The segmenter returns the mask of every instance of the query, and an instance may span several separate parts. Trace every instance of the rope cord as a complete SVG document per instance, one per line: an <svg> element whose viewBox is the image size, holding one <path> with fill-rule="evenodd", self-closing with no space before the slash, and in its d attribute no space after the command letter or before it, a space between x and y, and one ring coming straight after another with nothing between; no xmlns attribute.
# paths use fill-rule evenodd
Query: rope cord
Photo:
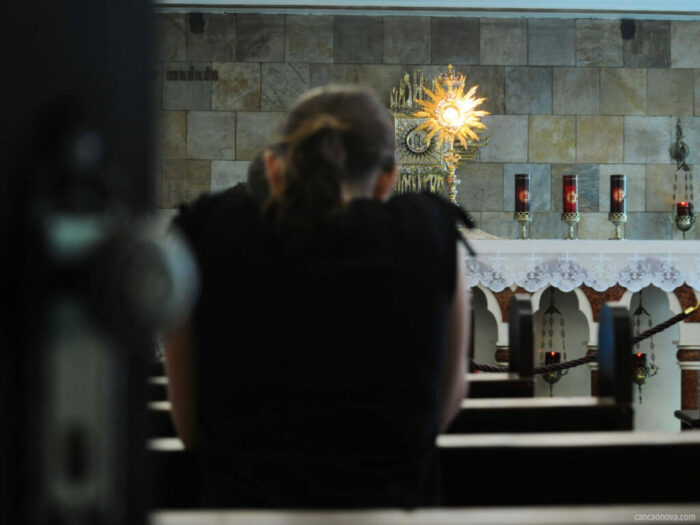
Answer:
<svg viewBox="0 0 700 525"><path fill-rule="evenodd" d="M700 302L693 307L688 308L679 314L632 338L632 345L636 344L682 321L691 315L700 308ZM533 368L534 374L542 374L550 372L561 371L565 370L593 362L597 360L597 352L585 357L564 362ZM481 364L471 360L471 369L483 372L499 373L510 372L509 367L503 366Z"/></svg>

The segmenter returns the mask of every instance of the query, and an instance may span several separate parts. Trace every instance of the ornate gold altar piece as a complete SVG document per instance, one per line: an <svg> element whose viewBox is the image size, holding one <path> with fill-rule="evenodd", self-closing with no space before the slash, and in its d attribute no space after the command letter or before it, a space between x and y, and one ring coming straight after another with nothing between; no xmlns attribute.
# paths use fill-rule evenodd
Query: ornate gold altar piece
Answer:
<svg viewBox="0 0 700 525"><path fill-rule="evenodd" d="M428 131L426 138L430 140L437 135L439 149L445 143L448 147L447 151L441 157L449 171L447 180L450 200L453 204L457 204L457 191L456 187L459 182L455 174L456 168L462 156L455 148L455 139L457 139L464 149L469 151L470 138L473 146L480 142L480 137L475 130L487 128L479 119L489 112L474 109L484 102L486 98L475 99L475 95L478 86L474 86L465 92L466 76L461 74L455 74L453 67L449 64L448 72L440 75L433 82L433 92L423 85L423 90L431 100L419 99L415 102L423 108L413 115L427 120L416 129Z"/></svg>
<svg viewBox="0 0 700 525"><path fill-rule="evenodd" d="M441 194L445 186L445 173L447 169L451 200L456 203L456 185L458 181L454 173L457 163L460 159L473 160L480 147L489 142L476 132L472 131L476 139L469 135L458 142L446 140L441 136L434 138L436 132L426 129L429 119L422 115L425 111L414 111L420 107L432 103L425 100L426 93L434 97L433 92L425 88L422 70L414 70L412 78L407 72L396 87L392 89L390 105L394 120L397 161L399 168L399 178L395 190L399 193L425 191ZM450 74L438 77L463 82L460 87L452 89L456 93L464 88L464 75L455 76L450 65ZM432 84L439 86L437 78ZM476 87L469 93L474 94Z"/></svg>

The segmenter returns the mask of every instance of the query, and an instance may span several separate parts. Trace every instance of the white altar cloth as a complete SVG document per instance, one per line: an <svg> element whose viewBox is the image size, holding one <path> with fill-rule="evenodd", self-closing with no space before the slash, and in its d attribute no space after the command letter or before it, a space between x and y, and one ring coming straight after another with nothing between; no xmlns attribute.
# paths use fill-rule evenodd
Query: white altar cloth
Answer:
<svg viewBox="0 0 700 525"><path fill-rule="evenodd" d="M654 285L668 292L686 283L692 288L700 289L700 241L680 240L675 241L585 240L542 240L469 240L477 256L466 258L468 286L482 285L496 292L517 284L532 293L546 286L553 286L565 292L570 291L584 284L602 292L618 283L634 293L649 285Z"/></svg>

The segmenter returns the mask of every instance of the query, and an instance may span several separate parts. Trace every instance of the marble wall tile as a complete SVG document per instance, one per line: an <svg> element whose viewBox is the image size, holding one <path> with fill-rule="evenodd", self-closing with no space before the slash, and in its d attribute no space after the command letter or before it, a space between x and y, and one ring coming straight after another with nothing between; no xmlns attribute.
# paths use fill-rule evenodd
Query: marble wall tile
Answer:
<svg viewBox="0 0 700 525"><path fill-rule="evenodd" d="M528 19L528 65L574 66L576 62L576 21L572 19Z"/></svg>
<svg viewBox="0 0 700 525"><path fill-rule="evenodd" d="M552 164L552 199L553 209L561 213L563 206L563 194L562 179L564 174L575 174L578 176L579 212L595 212L599 211L599 166L596 164Z"/></svg>
<svg viewBox="0 0 700 525"><path fill-rule="evenodd" d="M457 174L462 182L458 187L458 200L463 208L468 211L498 211L503 210L503 169L501 164L491 163L467 163L458 167Z"/></svg>
<svg viewBox="0 0 700 525"><path fill-rule="evenodd" d="M700 116L700 69L695 69L694 93L694 112L695 116Z"/></svg>
<svg viewBox="0 0 700 525"><path fill-rule="evenodd" d="M382 18L367 16L334 16L334 63L339 64L376 64L382 62Z"/></svg>
<svg viewBox="0 0 700 525"><path fill-rule="evenodd" d="M601 115L645 115L647 110L647 71L643 69L603 68L601 72L600 92L601 104Z"/></svg>
<svg viewBox="0 0 700 525"><path fill-rule="evenodd" d="M670 117L652 117L630 116L624 118L624 163L667 163L671 162L668 150L670 143Z"/></svg>
<svg viewBox="0 0 700 525"><path fill-rule="evenodd" d="M598 115L600 112L600 102L599 91L600 81L598 68L586 68L582 67L570 68L554 67L553 72L553 114Z"/></svg>
<svg viewBox="0 0 700 525"><path fill-rule="evenodd" d="M286 19L285 52L286 62L317 63L331 63L333 59L333 16L320 15L287 15Z"/></svg>
<svg viewBox="0 0 700 525"><path fill-rule="evenodd" d="M627 212L641 212L645 211L646 194L646 165L622 164L601 164L599 167L600 180L599 185L599 208L601 212L609 213L610 207L610 176L616 174L622 174L626 175L627 190Z"/></svg>
<svg viewBox="0 0 700 525"><path fill-rule="evenodd" d="M187 115L187 153L190 159L236 159L235 141L236 137L236 117L234 112L218 111L189 111Z"/></svg>
<svg viewBox="0 0 700 525"><path fill-rule="evenodd" d="M676 200L674 203L673 192L673 187L675 179L676 169L675 164L649 164L646 168L646 212L663 212L671 213L676 202L690 198L685 192L684 175L683 171L678 173L678 188L676 194ZM696 169L690 172L693 178L693 186L698 189L698 170Z"/></svg>
<svg viewBox="0 0 700 525"><path fill-rule="evenodd" d="M236 160L252 160L261 149L267 145L277 140L279 136L279 129L286 117L286 113L280 112L238 112L236 122Z"/></svg>
<svg viewBox="0 0 700 525"><path fill-rule="evenodd" d="M686 164L700 164L700 117L680 117L683 138L681 139L689 146L689 153L686 159ZM671 127L670 132L671 140L675 143L676 135L677 118L670 118L670 125Z"/></svg>
<svg viewBox="0 0 700 525"><path fill-rule="evenodd" d="M667 20L638 20L634 20L635 28L634 38L623 41L623 66L629 68L646 67L654 67L665 68L671 66L671 23Z"/></svg>
<svg viewBox="0 0 700 525"><path fill-rule="evenodd" d="M416 64L429 63L431 59L431 21L429 17L411 16L389 16L383 18L383 62L390 64Z"/></svg>
<svg viewBox="0 0 700 525"><path fill-rule="evenodd" d="M577 66L619 67L623 65L622 42L619 20L578 19L576 23L576 62Z"/></svg>
<svg viewBox="0 0 700 525"><path fill-rule="evenodd" d="M466 82L468 86L478 85L479 86L476 94L477 98L486 97L486 99L479 108L487 111L491 114L503 114L505 109L504 94L504 68L497 66L478 66L461 65L454 67L457 71L466 75Z"/></svg>
<svg viewBox="0 0 700 525"><path fill-rule="evenodd" d="M486 133L488 137L488 144L482 147L480 151L480 161L485 162L527 162L528 152L528 117L524 115L490 115L482 118L482 122L487 126Z"/></svg>
<svg viewBox="0 0 700 525"><path fill-rule="evenodd" d="M262 96L261 107L262 111L285 111L290 109L298 97L309 89L310 68L308 64L262 64Z"/></svg>
<svg viewBox="0 0 700 525"><path fill-rule="evenodd" d="M480 23L478 18L452 17L432 17L431 22L431 64L479 64L480 56Z"/></svg>
<svg viewBox="0 0 700 525"><path fill-rule="evenodd" d="M522 19L485 18L480 21L480 64L485 65L527 65L527 22Z"/></svg>
<svg viewBox="0 0 700 525"><path fill-rule="evenodd" d="M505 112L511 114L550 114L552 110L552 69L541 67L505 67Z"/></svg>
<svg viewBox="0 0 700 525"><path fill-rule="evenodd" d="M236 14L236 59L240 62L284 62L285 50L285 20L284 15Z"/></svg>
<svg viewBox="0 0 700 525"><path fill-rule="evenodd" d="M580 163L618 163L623 161L623 130L624 118L611 116L578 116L577 121L576 161Z"/></svg>
<svg viewBox="0 0 700 525"><path fill-rule="evenodd" d="M680 68L696 68L700 67L700 22L696 20L694 21L687 21L673 20L671 23L671 67Z"/></svg>
<svg viewBox="0 0 700 525"><path fill-rule="evenodd" d="M692 69L648 69L648 105L647 114L652 115L693 115L694 73Z"/></svg>
<svg viewBox="0 0 700 525"><path fill-rule="evenodd" d="M633 240L648 239L667 240L672 238L672 223L670 222L668 213L629 213L626 228L627 238Z"/></svg>
<svg viewBox="0 0 700 525"><path fill-rule="evenodd" d="M595 212L582 214L580 220L578 227L578 235L579 239L584 239L605 240L611 238L614 233L614 225L608 221L608 213Z"/></svg>
<svg viewBox="0 0 700 525"><path fill-rule="evenodd" d="M211 192L216 192L225 190L234 186L242 182L247 182L247 172L250 161L212 161L211 166Z"/></svg>
<svg viewBox="0 0 700 525"><path fill-rule="evenodd" d="M160 159L181 159L187 157L186 139L187 131L187 113L184 111L161 111L156 113L155 123L157 143L157 154Z"/></svg>
<svg viewBox="0 0 700 525"><path fill-rule="evenodd" d="M169 61L184 61L186 58L186 28L185 15L178 13L162 13L155 16L155 25L154 29L155 37L154 55L156 60Z"/></svg>
<svg viewBox="0 0 700 525"><path fill-rule="evenodd" d="M175 110L210 110L211 104L212 80L187 79L190 72L196 78L205 78L207 72L211 73L211 63L205 62L166 62L163 66L163 108ZM184 74L186 80L180 80Z"/></svg>
<svg viewBox="0 0 700 525"><path fill-rule="evenodd" d="M514 211L515 193L515 174L530 173L530 187L531 209L534 212L547 211L551 210L551 164L518 164L506 163L504 166L504 211Z"/></svg>
<svg viewBox="0 0 700 525"><path fill-rule="evenodd" d="M218 71L218 80L212 83L212 110L241 110L250 111L259 110L261 105L261 65L257 63L247 63L213 62L213 68Z"/></svg>
<svg viewBox="0 0 700 525"><path fill-rule="evenodd" d="M520 230L520 226L513 218L513 212L508 212L499 211L497 212L481 212L481 225L480 229L490 234L507 239L514 239L518 238Z"/></svg>
<svg viewBox="0 0 700 525"><path fill-rule="evenodd" d="M187 17L188 23L187 40L187 60L194 61L236 60L236 18L235 14L190 13Z"/></svg>
<svg viewBox="0 0 700 525"><path fill-rule="evenodd" d="M529 117L529 152L528 159L530 163L542 163L550 162L569 163L575 161L576 145L576 116L543 116L535 115Z"/></svg>
<svg viewBox="0 0 700 525"><path fill-rule="evenodd" d="M568 229L566 222L562 221L560 213L546 212L535 212L533 215L533 220L531 224L530 235L532 239L563 239L567 237Z"/></svg>
<svg viewBox="0 0 700 525"><path fill-rule="evenodd" d="M310 64L310 86L315 87L330 84L356 84L367 87L373 90L382 102L388 106L392 87L398 84L406 70L402 65L379 65L369 64L365 65L321 64Z"/></svg>
<svg viewBox="0 0 700 525"><path fill-rule="evenodd" d="M162 182L161 187L162 195L161 208L176 208L182 203L190 203L202 194L210 191L210 160L165 160L162 164Z"/></svg>

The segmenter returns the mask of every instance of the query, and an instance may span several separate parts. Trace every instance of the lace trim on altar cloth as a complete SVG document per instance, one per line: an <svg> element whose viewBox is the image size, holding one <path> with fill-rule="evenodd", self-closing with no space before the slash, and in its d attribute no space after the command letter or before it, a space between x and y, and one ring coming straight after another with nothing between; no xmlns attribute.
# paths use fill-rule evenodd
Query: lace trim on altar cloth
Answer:
<svg viewBox="0 0 700 525"><path fill-rule="evenodd" d="M471 244L477 253L477 257L467 257L467 283L470 287L480 284L496 292L515 285L533 292L550 285L567 292L585 284L599 292L618 284L634 293L652 284L669 293L685 283L695 289L700 289L700 241L561 241L557 240L541 241L485 241L473 240Z"/></svg>

